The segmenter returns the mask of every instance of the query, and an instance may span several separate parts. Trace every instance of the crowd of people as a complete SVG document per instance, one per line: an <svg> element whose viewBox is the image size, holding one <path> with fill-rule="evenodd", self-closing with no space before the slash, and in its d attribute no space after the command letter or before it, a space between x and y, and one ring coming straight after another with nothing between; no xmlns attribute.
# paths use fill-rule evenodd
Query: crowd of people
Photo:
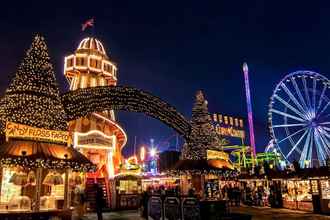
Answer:
<svg viewBox="0 0 330 220"><path fill-rule="evenodd" d="M220 187L217 199L224 200L227 202L228 206L240 206L241 202L249 206L270 206L279 199L279 194L275 187L272 186L268 187L262 185L252 184L225 184ZM164 201L167 196L176 197L180 197L180 190L179 186L170 188L165 188L163 185L157 188L149 187L141 194L140 207L141 217L147 219L148 215L148 203L151 196L155 195L159 196ZM86 212L86 195L83 189L77 187L75 193L74 202L76 209L78 220L82 220ZM99 220L103 220L102 214L103 200L103 192L101 187L97 184L95 184L96 200L96 212ZM194 188L190 188L186 196L199 198L199 195L195 192Z"/></svg>

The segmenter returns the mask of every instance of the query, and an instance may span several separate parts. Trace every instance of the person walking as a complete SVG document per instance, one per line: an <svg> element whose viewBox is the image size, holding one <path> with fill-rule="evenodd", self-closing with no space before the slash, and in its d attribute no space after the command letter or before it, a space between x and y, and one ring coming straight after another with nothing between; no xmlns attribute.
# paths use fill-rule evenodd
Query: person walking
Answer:
<svg viewBox="0 0 330 220"><path fill-rule="evenodd" d="M85 193L83 189L79 187L76 187L75 192L74 202L76 209L77 216L77 220L83 220L84 215L86 211L86 200Z"/></svg>
<svg viewBox="0 0 330 220"><path fill-rule="evenodd" d="M144 219L148 219L148 205L149 199L151 195L151 189L149 188L148 187L147 191L143 192L141 202L142 216Z"/></svg>
<svg viewBox="0 0 330 220"><path fill-rule="evenodd" d="M104 206L104 195L102 187L98 184L96 182L95 186L96 194L96 211L98 220L103 220L102 210Z"/></svg>

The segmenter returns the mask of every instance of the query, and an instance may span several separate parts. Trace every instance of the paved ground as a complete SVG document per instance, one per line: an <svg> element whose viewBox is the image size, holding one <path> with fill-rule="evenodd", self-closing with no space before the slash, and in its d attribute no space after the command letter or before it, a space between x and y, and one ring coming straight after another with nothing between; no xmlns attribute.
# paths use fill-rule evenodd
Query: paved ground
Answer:
<svg viewBox="0 0 330 220"><path fill-rule="evenodd" d="M265 207L241 207L237 208L231 208L231 211L234 212L246 214L250 214L253 216L252 220L304 220L330 220L330 216L320 215L315 214L301 211L290 210L286 209L276 209Z"/></svg>
<svg viewBox="0 0 330 220"><path fill-rule="evenodd" d="M103 220L143 220L139 215L137 211L123 211L121 212L117 212L103 213ZM89 214L83 219L86 220L97 220L97 218L96 214L92 213L94 214Z"/></svg>
<svg viewBox="0 0 330 220"><path fill-rule="evenodd" d="M232 213L233 212L246 214L250 214L253 216L252 220L330 220L330 216L320 215L299 211L284 209L260 208L262 207L240 207L238 208L231 208ZM136 211L125 211L121 212L103 213L103 220L142 220ZM88 214L84 220L97 220L96 214Z"/></svg>

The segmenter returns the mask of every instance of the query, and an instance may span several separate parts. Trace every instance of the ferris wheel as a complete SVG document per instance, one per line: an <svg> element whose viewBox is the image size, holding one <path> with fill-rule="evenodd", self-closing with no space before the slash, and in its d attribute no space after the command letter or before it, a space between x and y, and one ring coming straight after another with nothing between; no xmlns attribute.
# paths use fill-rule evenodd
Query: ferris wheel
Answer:
<svg viewBox="0 0 330 220"><path fill-rule="evenodd" d="M286 161L289 162L298 161L301 167L309 167L321 165L325 165L326 160L330 157L330 83L328 79L320 74L310 71L297 71L285 76L276 87L271 98L269 106L269 118L270 132L276 146Z"/></svg>

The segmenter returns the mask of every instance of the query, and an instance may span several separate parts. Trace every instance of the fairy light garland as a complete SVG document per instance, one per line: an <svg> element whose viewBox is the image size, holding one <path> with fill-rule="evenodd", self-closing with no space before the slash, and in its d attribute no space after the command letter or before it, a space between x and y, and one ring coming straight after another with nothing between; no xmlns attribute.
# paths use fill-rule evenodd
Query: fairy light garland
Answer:
<svg viewBox="0 0 330 220"><path fill-rule="evenodd" d="M20 157L15 157L17 158L4 158L0 159L0 165L3 167L14 167L19 166L31 169L32 168L56 169L63 170L71 168L73 171L82 172L86 172L95 171L96 167L96 166L91 163L83 164L73 161L64 160L44 159L36 159Z"/></svg>
<svg viewBox="0 0 330 220"><path fill-rule="evenodd" d="M179 176L181 175L186 176L205 175L213 175L220 176L225 179L233 179L238 177L239 176L239 172L236 170L204 170L193 169L189 170L171 170L167 172L168 175L173 176Z"/></svg>
<svg viewBox="0 0 330 220"><path fill-rule="evenodd" d="M98 112L106 110L124 110L134 112L142 112L149 116L157 119L168 125L186 138L189 138L191 127L188 121L173 107L159 98L141 90L135 88L122 86L99 86L101 87L86 88L68 92L62 96L62 101L69 120L73 120L84 116L92 112Z"/></svg>

